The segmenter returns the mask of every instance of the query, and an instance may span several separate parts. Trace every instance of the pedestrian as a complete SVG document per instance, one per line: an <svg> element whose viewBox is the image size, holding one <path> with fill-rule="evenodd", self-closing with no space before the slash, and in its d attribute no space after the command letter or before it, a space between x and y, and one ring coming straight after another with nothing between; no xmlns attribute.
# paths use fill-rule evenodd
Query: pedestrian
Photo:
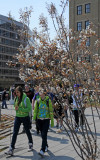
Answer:
<svg viewBox="0 0 100 160"><path fill-rule="evenodd" d="M72 110L75 120L75 130L77 131L79 128L79 116L82 123L83 126L83 118L82 103L83 97L82 93L79 89L79 84L75 84L74 87L74 92L72 96L73 101Z"/></svg>
<svg viewBox="0 0 100 160"><path fill-rule="evenodd" d="M30 130L32 127L32 100L34 96L34 91L31 90L28 84L26 84L25 87L25 92L27 96L30 100L31 104L31 111L29 112L30 122ZM25 133L25 128L23 127L22 133Z"/></svg>
<svg viewBox="0 0 100 160"><path fill-rule="evenodd" d="M25 92L27 96L28 97L29 97L31 104L32 102L32 100L34 96L34 90L29 88L31 87L27 84L25 86Z"/></svg>
<svg viewBox="0 0 100 160"><path fill-rule="evenodd" d="M64 113L62 101L63 95L62 89L59 87L61 86L57 86L57 92L54 96L53 105L54 103L53 107L54 105L54 117L56 120L56 128L59 129L59 127L61 131L63 128L63 123Z"/></svg>
<svg viewBox="0 0 100 160"><path fill-rule="evenodd" d="M34 106L36 105L34 105L37 99L38 100L40 98L39 93L39 86L37 86L35 90L36 93L35 94L32 100L32 107L34 111ZM37 117L35 122L36 126L36 131L38 135L39 133L39 127L37 121Z"/></svg>
<svg viewBox="0 0 100 160"><path fill-rule="evenodd" d="M25 131L27 135L29 144L29 148L28 151L32 151L33 149L33 142L32 137L29 126L30 121L29 120L29 113L31 109L31 104L29 99L24 92L23 93L22 87L18 86L16 89L16 96L14 100L14 106L16 113L15 121L14 122L14 126L12 139L8 152L4 153L8 155L13 155L16 141L17 139L17 137L20 127L21 124L22 122L25 129Z"/></svg>
<svg viewBox="0 0 100 160"><path fill-rule="evenodd" d="M65 92L64 94L63 92L62 99L63 97L62 101L64 108L64 116L66 120L67 122L68 120L68 110L69 106L68 108L69 104L69 98L68 100L69 97L67 93Z"/></svg>
<svg viewBox="0 0 100 160"><path fill-rule="evenodd" d="M39 87L38 85L35 89L35 93L33 98L32 99L32 107L34 111L34 109L35 100L38 100L40 98L39 93Z"/></svg>
<svg viewBox="0 0 100 160"><path fill-rule="evenodd" d="M2 109L4 109L4 105L7 110L7 107L6 100L7 96L6 89L5 87L4 90L2 93Z"/></svg>
<svg viewBox="0 0 100 160"><path fill-rule="evenodd" d="M45 95L48 94L45 92L47 91L42 88L39 89L39 93L40 97L39 100L36 100L34 111L33 118L35 121L37 116L37 121L39 128L41 132L42 141L42 145L39 153L42 157L46 151L48 151L47 135L49 127L50 121L51 119L51 127L55 126L54 125L53 113L53 109L51 101L49 97Z"/></svg>

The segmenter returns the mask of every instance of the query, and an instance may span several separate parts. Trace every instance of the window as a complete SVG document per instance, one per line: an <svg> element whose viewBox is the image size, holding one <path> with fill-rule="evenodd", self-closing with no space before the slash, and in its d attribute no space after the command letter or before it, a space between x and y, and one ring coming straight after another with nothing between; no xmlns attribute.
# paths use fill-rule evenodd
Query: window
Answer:
<svg viewBox="0 0 100 160"><path fill-rule="evenodd" d="M77 22L77 31L81 31L82 29L82 22Z"/></svg>
<svg viewBox="0 0 100 160"><path fill-rule="evenodd" d="M77 7L77 15L81 15L82 13L82 5L78 6Z"/></svg>
<svg viewBox="0 0 100 160"><path fill-rule="evenodd" d="M86 30L89 25L89 20L87 21L85 21L85 28Z"/></svg>
<svg viewBox="0 0 100 160"><path fill-rule="evenodd" d="M77 55L77 61L80 62L82 61L82 59L81 55Z"/></svg>
<svg viewBox="0 0 100 160"><path fill-rule="evenodd" d="M86 44L87 47L90 46L90 37L87 37Z"/></svg>
<svg viewBox="0 0 100 160"><path fill-rule="evenodd" d="M90 62L90 55L87 55L87 57L85 57L85 60L88 62Z"/></svg>
<svg viewBox="0 0 100 160"><path fill-rule="evenodd" d="M81 45L81 39L77 40L78 47L79 46Z"/></svg>
<svg viewBox="0 0 100 160"><path fill-rule="evenodd" d="M5 28L5 24L6 22L2 20L0 20L0 26L1 28Z"/></svg>
<svg viewBox="0 0 100 160"><path fill-rule="evenodd" d="M90 2L89 4L85 4L85 13L90 13Z"/></svg>

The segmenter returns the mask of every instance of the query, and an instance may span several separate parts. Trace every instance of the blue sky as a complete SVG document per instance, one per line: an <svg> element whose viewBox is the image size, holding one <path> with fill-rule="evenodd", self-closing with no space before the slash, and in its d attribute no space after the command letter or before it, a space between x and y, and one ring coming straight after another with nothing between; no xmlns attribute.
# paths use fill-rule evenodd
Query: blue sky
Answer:
<svg viewBox="0 0 100 160"><path fill-rule="evenodd" d="M61 0L0 0L0 14L6 16L8 16L8 13L11 12L12 17L18 21L19 21L19 11L20 9L24 10L25 6L26 7L30 8L31 5L33 8L32 17L31 15L30 24L30 28L32 29L36 27L39 31L40 30L39 25L39 17L41 14L42 12L48 19L48 21L49 27L51 31L51 36L52 38L55 34L52 23L51 19L46 8L46 1L49 5L52 1L55 4L57 9L58 9L59 13L61 13L61 7L59 5L61 4ZM66 17L66 23L68 26L68 8L67 6Z"/></svg>

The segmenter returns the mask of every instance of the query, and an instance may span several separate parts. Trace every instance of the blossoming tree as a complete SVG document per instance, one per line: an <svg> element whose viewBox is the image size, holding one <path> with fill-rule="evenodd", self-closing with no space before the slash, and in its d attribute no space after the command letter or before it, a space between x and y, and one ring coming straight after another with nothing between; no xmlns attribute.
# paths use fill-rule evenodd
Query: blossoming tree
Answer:
<svg viewBox="0 0 100 160"><path fill-rule="evenodd" d="M82 114L84 114L85 130L82 128L80 128L80 137L75 131L73 123L74 119L71 113L71 105L67 104L69 107L69 116L67 121L60 117L63 121L63 125L72 143L74 148L79 156L84 160L95 160L97 156L98 150L97 142L96 127L93 109L94 106L98 114L98 119L100 119L100 115L98 110L98 106L100 101L99 95L100 79L100 56L98 53L98 49L100 46L100 41L97 37L96 32L92 28L93 24L91 22L87 29L81 31L77 34L76 32L71 29L67 29L65 24L65 20L63 14L65 13L67 4L68 4L68 0L66 0L61 2L62 12L60 16L55 6L53 3L47 4L47 8L50 15L52 19L55 30L57 36L52 40L50 39L49 32L49 27L47 22L47 18L42 15L40 16L40 20L39 24L40 24L42 28L42 32L38 32L35 28L30 34L29 27L29 18L31 14L31 10L21 11L21 15L20 17L24 26L28 26L21 33L22 37L26 37L27 41L26 46L20 45L19 49L19 53L15 56L20 64L21 68L20 67L19 75L22 80L26 82L30 82L34 80L36 85L44 84L48 91L52 87L58 95L57 85L61 85L61 90L62 94L68 94L70 89L74 90L73 89L73 85L78 83L82 85L85 92L86 93L83 100L80 104ZM92 118L94 127L92 131L87 118L84 113L83 103L85 107L89 106L91 110ZM94 50L91 50L87 45L88 38L92 38L93 36L96 37L94 46ZM62 98L60 102L64 108L67 102ZM76 46L74 50L70 47L75 44ZM94 93L90 94L90 92L92 89ZM77 151L76 146L78 149ZM69 132L70 129L70 134Z"/></svg>

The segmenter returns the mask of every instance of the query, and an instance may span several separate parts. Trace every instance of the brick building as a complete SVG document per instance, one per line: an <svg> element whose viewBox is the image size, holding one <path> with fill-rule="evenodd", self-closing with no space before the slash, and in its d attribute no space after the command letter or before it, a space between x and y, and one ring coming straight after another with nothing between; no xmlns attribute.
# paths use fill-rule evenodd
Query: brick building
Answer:
<svg viewBox="0 0 100 160"><path fill-rule="evenodd" d="M93 29L94 31L95 29L98 38L100 38L100 0L70 0L69 3L69 28L73 29L74 31L78 31L76 32L83 30L81 29L86 29L90 22L92 22L94 26ZM89 38L87 42L87 46L89 46L92 51L97 52L100 54L100 49L97 51L94 50L94 45L93 47L94 41L97 39L93 37L91 38ZM77 42L75 43L70 45L70 49L74 51L77 44Z"/></svg>

